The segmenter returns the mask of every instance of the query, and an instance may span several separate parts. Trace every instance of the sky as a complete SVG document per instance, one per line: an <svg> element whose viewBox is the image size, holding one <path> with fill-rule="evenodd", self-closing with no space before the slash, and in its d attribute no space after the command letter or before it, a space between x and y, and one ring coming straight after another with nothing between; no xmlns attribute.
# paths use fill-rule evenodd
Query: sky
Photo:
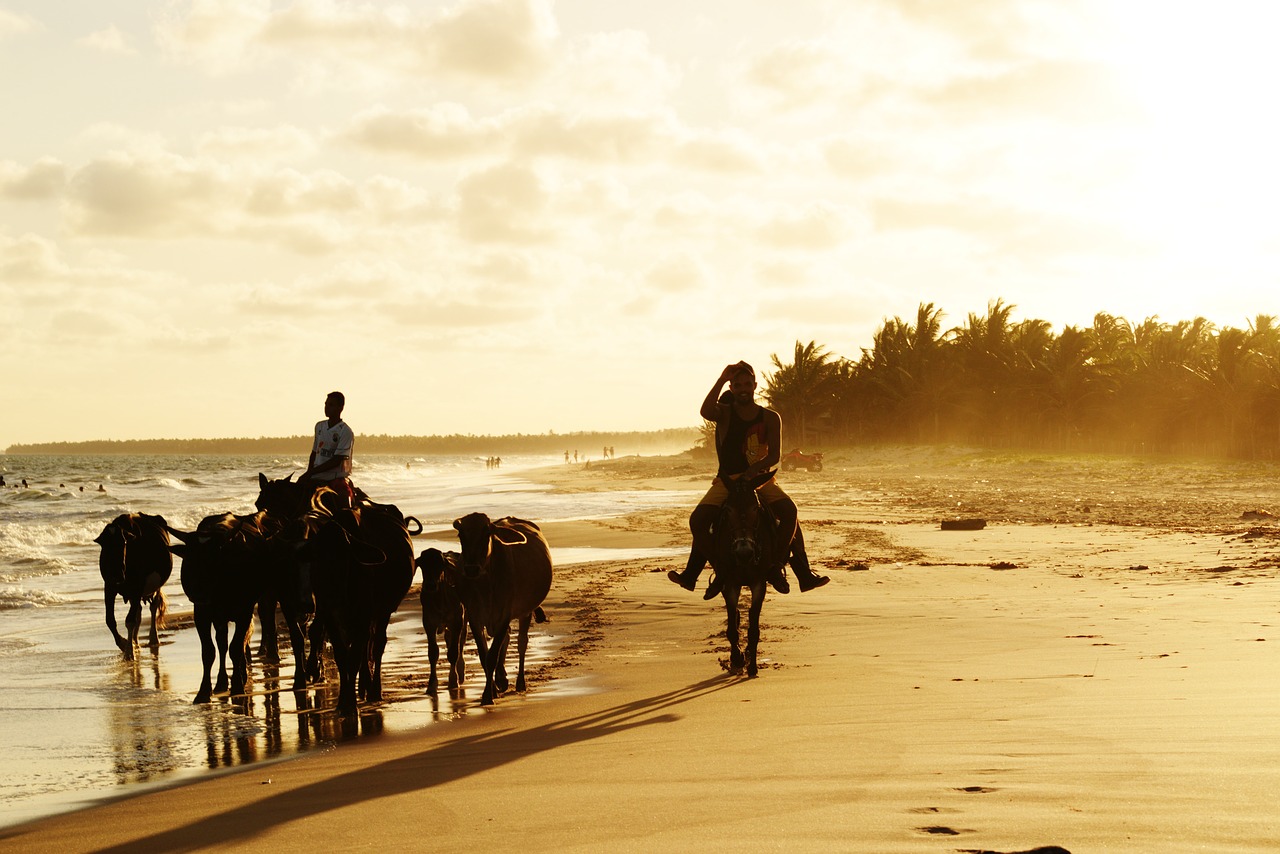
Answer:
<svg viewBox="0 0 1280 854"><path fill-rule="evenodd" d="M698 406L725 364L746 358L762 374L812 340L836 357L857 359L886 318L913 319L920 303L934 303L949 329L1001 298L1014 318L1087 326L1096 313L1245 327L1259 314L1278 314L1280 129L1274 104L1279 6L1242 0L1196 3L1173 0L644 0L459 0L391 3L336 0L0 0L0 376L0 445L48 441L309 435L330 389L346 392L346 418L357 434L436 435L653 430L699 424Z"/></svg>

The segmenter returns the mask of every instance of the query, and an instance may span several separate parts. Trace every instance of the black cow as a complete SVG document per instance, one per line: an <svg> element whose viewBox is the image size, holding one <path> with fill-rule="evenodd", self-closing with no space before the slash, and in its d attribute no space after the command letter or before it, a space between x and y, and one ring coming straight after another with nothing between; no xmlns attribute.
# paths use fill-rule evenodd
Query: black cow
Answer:
<svg viewBox="0 0 1280 854"><path fill-rule="evenodd" d="M192 533L168 529L182 543L169 548L182 557L181 580L184 591L193 604L195 625L201 640L203 679L194 703L207 703L213 693L243 694L247 683L247 647L251 635L253 611L265 588L275 583L278 575L297 565L284 560L272 538L278 531L261 513L239 516L228 513L206 517ZM305 687L305 679L302 661L304 650L300 631L294 633L295 688ZM211 686L211 669L216 656L219 664L217 684ZM226 658L229 653L233 672L228 682ZM228 641L228 625L233 627Z"/></svg>
<svg viewBox="0 0 1280 854"><path fill-rule="evenodd" d="M307 518L312 529L299 554L310 569L311 586L315 594L316 611L331 645L340 678L338 708L344 712L353 712L357 705L357 679L360 693L370 702L381 702L381 666L391 614L397 610L412 584L415 568L412 542L402 515L375 508L343 509L329 515L315 513Z"/></svg>
<svg viewBox="0 0 1280 854"><path fill-rule="evenodd" d="M489 706L507 686L504 659L512 619L519 619L518 647L519 661L516 691L526 691L524 668L530 622L537 616L540 623L545 618L539 606L551 588L552 564L548 546L536 523L507 516L493 521L484 513L471 513L454 521L461 547L462 572L458 575L457 589L466 609L474 635L481 626L489 633L490 645L481 658L487 680L480 704Z"/></svg>
<svg viewBox="0 0 1280 854"><path fill-rule="evenodd" d="M162 587L171 575L172 565L166 521L160 516L130 513L120 515L108 524L94 541L100 545L100 572L103 580L106 621L116 644L128 660L134 660L140 628L142 604L149 604L151 611L149 645L153 650L159 647L158 629L163 626L168 604ZM129 606L125 621L127 637L118 634L114 600L119 595Z"/></svg>

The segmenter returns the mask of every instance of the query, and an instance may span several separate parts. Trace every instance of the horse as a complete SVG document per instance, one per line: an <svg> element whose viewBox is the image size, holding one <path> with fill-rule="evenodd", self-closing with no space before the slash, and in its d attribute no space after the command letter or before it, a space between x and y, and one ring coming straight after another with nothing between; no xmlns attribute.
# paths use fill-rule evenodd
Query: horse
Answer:
<svg viewBox="0 0 1280 854"><path fill-rule="evenodd" d="M770 567L781 558L776 523L747 478L726 480L729 495L712 527L712 548L710 560L722 588L727 614L726 636L730 647L730 671L740 673L744 667L748 676L755 677L758 671L757 656L760 631L759 619L765 597ZM740 622L739 597L744 586L751 591L745 654L740 645Z"/></svg>
<svg viewBox="0 0 1280 854"><path fill-rule="evenodd" d="M107 625L117 645L127 660L134 660L141 625L143 604L149 604L151 613L149 646L154 650L159 648L158 628L163 627L167 610L167 600L162 587L171 575L172 563L166 521L160 516L131 513L120 515L107 525L94 541L100 545L100 572L103 582ZM119 595L129 606L125 621L127 636L119 635L115 614L115 599Z"/></svg>

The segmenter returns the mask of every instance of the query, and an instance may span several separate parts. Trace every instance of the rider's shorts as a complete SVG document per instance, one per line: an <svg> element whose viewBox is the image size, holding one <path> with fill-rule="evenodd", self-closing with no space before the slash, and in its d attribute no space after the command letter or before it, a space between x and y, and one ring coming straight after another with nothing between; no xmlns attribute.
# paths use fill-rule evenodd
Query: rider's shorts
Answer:
<svg viewBox="0 0 1280 854"><path fill-rule="evenodd" d="M757 492L764 503L770 505L780 501L790 501L789 497L778 483L776 478L772 478L757 488ZM727 500L729 495L727 487L720 478L716 477L706 495L699 501L699 505L722 506Z"/></svg>

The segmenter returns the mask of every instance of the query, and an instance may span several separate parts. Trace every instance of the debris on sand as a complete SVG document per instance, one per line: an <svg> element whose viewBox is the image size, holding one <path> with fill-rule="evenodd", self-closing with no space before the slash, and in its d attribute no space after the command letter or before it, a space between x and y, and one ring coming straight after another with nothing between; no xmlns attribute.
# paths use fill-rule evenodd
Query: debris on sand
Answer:
<svg viewBox="0 0 1280 854"><path fill-rule="evenodd" d="M941 530L961 530L965 531L980 530L984 529L986 525L986 520L978 518L961 519L943 520L941 523Z"/></svg>

